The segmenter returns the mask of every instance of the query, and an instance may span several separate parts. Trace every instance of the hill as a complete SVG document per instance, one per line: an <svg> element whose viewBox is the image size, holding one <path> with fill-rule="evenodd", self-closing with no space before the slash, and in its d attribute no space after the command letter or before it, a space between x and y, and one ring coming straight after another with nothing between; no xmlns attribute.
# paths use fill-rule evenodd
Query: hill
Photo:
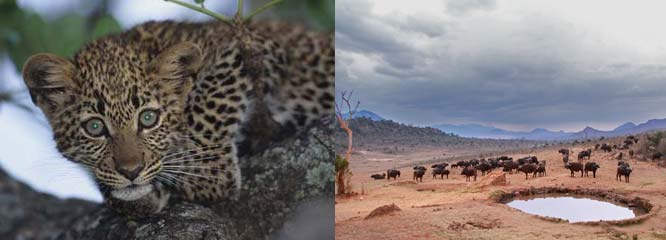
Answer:
<svg viewBox="0 0 666 240"><path fill-rule="evenodd" d="M354 118L367 118L374 121L378 121L385 120L384 118L373 112L366 110L360 110L353 115ZM349 118L349 114L344 114L341 116L345 119L347 119Z"/></svg>
<svg viewBox="0 0 666 240"><path fill-rule="evenodd" d="M531 147L542 142L523 140L511 140L481 139L461 137L455 134L447 133L432 127L420 127L407 125L388 120L374 121L367 118L355 118L350 121L350 126L354 134L354 144L357 149L374 149L379 148L394 152L414 150L425 147L446 148L450 149L455 148L473 148L480 147L499 150L506 149ZM340 129L335 133L335 139L339 149L343 149L346 144L346 133Z"/></svg>
<svg viewBox="0 0 666 240"><path fill-rule="evenodd" d="M666 119L652 119L637 125L631 122L624 123L612 130L608 131L599 130L589 126L577 132L553 131L541 128L537 128L529 132L513 131L503 129L495 127L477 124L463 124L459 125L447 124L433 125L433 127L443 131L459 135L464 137L479 138L506 139L546 140L568 140L592 138L605 137L610 137L634 134L638 134L650 131L666 129Z"/></svg>

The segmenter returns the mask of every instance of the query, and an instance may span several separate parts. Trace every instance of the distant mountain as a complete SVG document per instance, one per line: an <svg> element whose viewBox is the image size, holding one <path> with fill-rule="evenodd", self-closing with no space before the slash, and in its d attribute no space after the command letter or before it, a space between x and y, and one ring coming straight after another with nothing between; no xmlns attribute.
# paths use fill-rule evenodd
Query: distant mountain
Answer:
<svg viewBox="0 0 666 240"><path fill-rule="evenodd" d="M604 131L588 126L577 132L553 131L542 128L536 128L531 131L515 131L479 124L441 124L430 126L433 128L463 137L474 138L503 139L547 140L564 140L607 137L641 133L654 130L662 129L666 129L666 119L651 119L644 123L636 124L632 122L628 122L620 125L611 131ZM373 112L368 110L360 110L354 114L354 119L362 118L366 118L373 121L381 121L388 120ZM343 118L347 119L349 114L343 114Z"/></svg>
<svg viewBox="0 0 666 240"><path fill-rule="evenodd" d="M632 122L629 122L625 123L619 126L612 131L622 131L630 129L636 127L636 126L637 125Z"/></svg>
<svg viewBox="0 0 666 240"><path fill-rule="evenodd" d="M628 134L632 134L659 129L666 129L666 119L651 119L644 123L639 124L637 125L633 128L622 131Z"/></svg>
<svg viewBox="0 0 666 240"><path fill-rule="evenodd" d="M565 132L560 130L561 131L552 131L545 129L541 128L537 128L532 131L528 133L524 134L519 134L520 138L536 140L542 140L561 139L566 138L570 133Z"/></svg>
<svg viewBox="0 0 666 240"><path fill-rule="evenodd" d="M584 129L578 132L571 134L571 137L567 137L571 139L590 138L596 138L604 136L610 136L614 135L612 131L604 131L598 130L588 126L587 125Z"/></svg>
<svg viewBox="0 0 666 240"><path fill-rule="evenodd" d="M366 110L360 110L353 115L353 118L367 118L374 121L378 121L385 120L384 118L373 112ZM350 118L349 117L349 114L343 114L343 118L346 119Z"/></svg>
<svg viewBox="0 0 666 240"><path fill-rule="evenodd" d="M505 139L547 140L562 140L607 137L632 134L636 134L659 129L666 129L666 119L653 119L637 125L631 122L625 123L610 131L603 131L587 126L583 130L576 132L552 131L546 129L540 128L535 129L529 132L512 131L494 127L477 124L464 124L458 125L448 124L434 125L433 127L448 133L456 134L463 137L482 138Z"/></svg>
<svg viewBox="0 0 666 240"><path fill-rule="evenodd" d="M505 139L515 138L514 135L515 132L510 131L494 127L477 124L463 124L461 125L445 124L431 126L441 130L447 133L452 133L463 137L482 138Z"/></svg>
<svg viewBox="0 0 666 240"><path fill-rule="evenodd" d="M509 139L548 140L558 138L565 138L570 134L562 131L556 132L541 128L538 128L528 132L515 131L507 130L495 127L476 124L463 124L461 125L445 124L435 125L433 127L448 133L452 133L464 137L480 138L503 139Z"/></svg>

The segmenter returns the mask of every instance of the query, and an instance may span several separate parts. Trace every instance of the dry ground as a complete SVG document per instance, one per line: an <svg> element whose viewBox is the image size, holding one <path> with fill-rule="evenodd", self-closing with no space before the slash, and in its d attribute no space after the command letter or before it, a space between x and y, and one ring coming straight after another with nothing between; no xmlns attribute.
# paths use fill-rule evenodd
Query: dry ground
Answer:
<svg viewBox="0 0 666 240"><path fill-rule="evenodd" d="M373 173L380 173L398 165L390 160L376 161L361 158L352 164L354 190L366 194L336 199L336 239L541 239L631 239L635 235L640 239L666 239L666 208L642 223L625 226L602 225L592 226L550 222L497 203L488 200L491 193L497 190L510 191L514 189L529 187L561 186L573 188L579 187L609 190L632 197L639 196L647 199L658 209L666 205L666 169L658 167L654 163L629 161L634 169L629 183L615 181L615 175L617 160L612 159L611 154L594 150L592 160L602 165L595 178L570 177L570 171L564 169L560 154L551 148L532 153L542 160L547 160L547 176L525 180L525 174L506 175L508 186L482 186L478 183L466 182L459 170L453 170L448 179L432 179L429 170L422 183L413 183L411 166L400 168L403 177L397 181L375 180L368 177ZM402 210L366 220L363 219L375 208L394 203ZM514 159L528 154L513 154ZM575 153L579 152L582 148L574 148ZM480 175L478 181L484 181Z"/></svg>

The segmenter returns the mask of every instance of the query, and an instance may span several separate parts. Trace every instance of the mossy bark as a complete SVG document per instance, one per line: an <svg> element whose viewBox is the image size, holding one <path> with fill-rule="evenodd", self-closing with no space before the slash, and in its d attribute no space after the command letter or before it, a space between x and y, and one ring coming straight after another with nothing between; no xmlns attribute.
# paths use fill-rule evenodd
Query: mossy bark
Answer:
<svg viewBox="0 0 666 240"><path fill-rule="evenodd" d="M36 192L26 185L15 180L0 170L0 236L9 239L221 239L262 239L269 238L289 220L293 217L299 206L314 199L320 199L314 209L323 213L334 212L333 196L334 192L334 155L331 136L334 126L334 122L332 116L315 126L293 136L271 144L268 148L260 153L249 155L241 159L240 163L243 171L243 190L239 200L223 202L208 206L185 202L173 202L157 215L139 219L129 218L99 204L78 200L62 200L46 194ZM334 227L331 222L330 229L315 232L306 237L313 239L334 238ZM289 227L295 231L305 231L310 227L301 225ZM309 219L304 222L313 222L320 219Z"/></svg>

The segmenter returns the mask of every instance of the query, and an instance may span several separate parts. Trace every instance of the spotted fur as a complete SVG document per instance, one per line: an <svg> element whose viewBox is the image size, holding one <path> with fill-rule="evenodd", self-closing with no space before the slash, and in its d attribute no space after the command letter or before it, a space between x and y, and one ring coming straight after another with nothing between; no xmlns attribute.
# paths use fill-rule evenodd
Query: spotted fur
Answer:
<svg viewBox="0 0 666 240"><path fill-rule="evenodd" d="M279 23L251 23L244 32L221 23L180 23L167 21L145 23L126 32L97 40L87 45L70 60L48 54L39 54L30 58L24 66L23 75L33 100L45 113L53 129L58 150L68 159L87 167L94 175L105 198L126 201L156 199L161 207L170 192L192 201L212 201L236 196L241 186L237 143L242 139L241 128L251 121L253 110L260 106L268 110L273 120L283 127L304 127L325 115L333 113L334 65L334 45L330 34L313 33L292 25ZM103 121L106 132L99 137L91 136L86 127L92 117ZM143 111L157 111L159 120L154 127L143 127L139 119Z"/></svg>

